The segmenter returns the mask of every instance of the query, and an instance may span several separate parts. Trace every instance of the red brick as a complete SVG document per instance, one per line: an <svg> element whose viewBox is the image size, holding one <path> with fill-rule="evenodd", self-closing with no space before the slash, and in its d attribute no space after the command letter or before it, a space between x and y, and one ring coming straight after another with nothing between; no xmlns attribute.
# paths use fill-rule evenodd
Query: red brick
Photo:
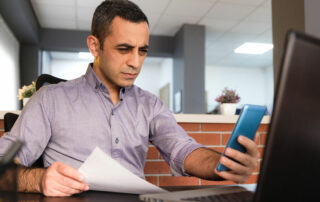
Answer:
<svg viewBox="0 0 320 202"><path fill-rule="evenodd" d="M236 184L235 182L231 181L224 181L226 180L220 181L215 181L203 180L202 178L201 183L201 185L229 185ZM251 175L249 178L244 184L248 184L257 183L258 175L254 174L256 175Z"/></svg>
<svg viewBox="0 0 320 202"><path fill-rule="evenodd" d="M254 139L254 143L255 141L256 145L259 145L260 140L259 142L260 137L259 133L256 133Z"/></svg>
<svg viewBox="0 0 320 202"><path fill-rule="evenodd" d="M226 145L231 135L231 133L227 133L229 134L222 134L222 145Z"/></svg>
<svg viewBox="0 0 320 202"><path fill-rule="evenodd" d="M226 180L220 181L215 181L203 180L202 178L201 183L201 185L226 185L237 184L231 181L224 181Z"/></svg>
<svg viewBox="0 0 320 202"><path fill-rule="evenodd" d="M259 172L259 162L258 160L256 168L252 171L254 172Z"/></svg>
<svg viewBox="0 0 320 202"><path fill-rule="evenodd" d="M247 184L257 183L258 178L258 174L253 174L255 175L251 175L247 181L244 183Z"/></svg>
<svg viewBox="0 0 320 202"><path fill-rule="evenodd" d="M264 147L258 147L259 154L259 158L262 159L263 157Z"/></svg>
<svg viewBox="0 0 320 202"><path fill-rule="evenodd" d="M214 123L203 123L202 126L202 131L230 131L230 133L233 129L235 124L230 124Z"/></svg>
<svg viewBox="0 0 320 202"><path fill-rule="evenodd" d="M269 124L260 124L259 129L258 127L258 132L267 132L269 127Z"/></svg>
<svg viewBox="0 0 320 202"><path fill-rule="evenodd" d="M222 134L222 145L226 145L231 135L231 133L226 133L228 134ZM254 139L254 141L258 146L259 142L259 135L257 132Z"/></svg>
<svg viewBox="0 0 320 202"><path fill-rule="evenodd" d="M200 131L200 123L179 123L180 126L186 131Z"/></svg>
<svg viewBox="0 0 320 202"><path fill-rule="evenodd" d="M265 145L266 143L267 134L260 134L260 145Z"/></svg>
<svg viewBox="0 0 320 202"><path fill-rule="evenodd" d="M220 145L220 134L218 133L189 133L188 135L195 139L198 143L205 145Z"/></svg>
<svg viewBox="0 0 320 202"><path fill-rule="evenodd" d="M159 179L159 186L184 186L199 185L199 178L194 177L174 176L160 176Z"/></svg>
<svg viewBox="0 0 320 202"><path fill-rule="evenodd" d="M2 137L4 133L4 131L0 131L0 137Z"/></svg>
<svg viewBox="0 0 320 202"><path fill-rule="evenodd" d="M153 184L157 186L158 186L158 179L157 178L159 177L155 176L146 176L146 181L148 181L148 182Z"/></svg>
<svg viewBox="0 0 320 202"><path fill-rule="evenodd" d="M2 120L0 120L0 129L4 129L4 121Z"/></svg>
<svg viewBox="0 0 320 202"><path fill-rule="evenodd" d="M146 164L144 168L144 173L147 174L170 174L170 168L168 164L166 162L162 161L160 162L146 162Z"/></svg>
<svg viewBox="0 0 320 202"><path fill-rule="evenodd" d="M157 147L149 147L149 149L147 153L147 159L159 159L159 153L157 149L155 148Z"/></svg>

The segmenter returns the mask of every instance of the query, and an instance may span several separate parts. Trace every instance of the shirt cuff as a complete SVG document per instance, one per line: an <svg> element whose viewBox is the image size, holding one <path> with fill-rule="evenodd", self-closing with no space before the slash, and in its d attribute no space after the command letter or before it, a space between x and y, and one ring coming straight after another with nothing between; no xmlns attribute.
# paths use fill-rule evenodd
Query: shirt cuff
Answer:
<svg viewBox="0 0 320 202"><path fill-rule="evenodd" d="M185 172L184 166L184 162L187 156L196 149L205 147L205 146L195 142L190 145L191 146L186 146L181 149L173 160L170 167L172 175L175 176L192 176Z"/></svg>

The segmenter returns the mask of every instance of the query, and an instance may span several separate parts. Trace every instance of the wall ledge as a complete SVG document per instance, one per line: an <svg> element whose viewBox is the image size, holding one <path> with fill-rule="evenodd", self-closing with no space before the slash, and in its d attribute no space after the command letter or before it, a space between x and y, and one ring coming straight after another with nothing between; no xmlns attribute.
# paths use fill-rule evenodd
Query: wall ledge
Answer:
<svg viewBox="0 0 320 202"><path fill-rule="evenodd" d="M239 115L222 115L202 114L174 114L174 116L179 123L236 123L238 119ZM269 124L270 122L271 116L264 116L261 122L261 124Z"/></svg>
<svg viewBox="0 0 320 202"><path fill-rule="evenodd" d="M202 114L174 114L174 116L177 122L182 123L236 123L237 120L239 116L237 115L222 115ZM0 119L3 119L5 113L10 112L18 114L20 114L21 111L0 111ZM264 116L261 123L264 124L269 124L270 122L271 116Z"/></svg>

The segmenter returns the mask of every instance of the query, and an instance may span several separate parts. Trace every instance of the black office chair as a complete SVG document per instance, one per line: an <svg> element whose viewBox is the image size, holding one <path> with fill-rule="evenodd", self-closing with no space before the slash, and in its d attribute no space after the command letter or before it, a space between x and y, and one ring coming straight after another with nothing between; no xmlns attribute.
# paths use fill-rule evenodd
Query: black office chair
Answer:
<svg viewBox="0 0 320 202"><path fill-rule="evenodd" d="M66 80L59 78L53 76L48 74L41 74L38 78L36 82L36 91L38 91L42 86L50 84L55 84L57 83L66 81Z"/></svg>
<svg viewBox="0 0 320 202"><path fill-rule="evenodd" d="M9 132L13 126L15 122L18 118L19 115L17 114L8 112L8 114L7 112L4 116L4 128L5 132Z"/></svg>

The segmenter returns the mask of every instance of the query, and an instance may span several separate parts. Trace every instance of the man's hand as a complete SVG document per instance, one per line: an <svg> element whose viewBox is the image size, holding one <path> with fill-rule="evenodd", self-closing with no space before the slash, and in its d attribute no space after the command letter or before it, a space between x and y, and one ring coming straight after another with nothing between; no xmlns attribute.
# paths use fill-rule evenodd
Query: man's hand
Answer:
<svg viewBox="0 0 320 202"><path fill-rule="evenodd" d="M77 170L65 164L59 162L55 162L45 171L41 180L41 186L40 184L41 192L46 196L70 196L74 194L80 193L84 191L87 191L89 188L87 184L83 182L84 178L82 174Z"/></svg>
<svg viewBox="0 0 320 202"><path fill-rule="evenodd" d="M229 148L226 149L225 154L227 156L232 158L239 162L236 162L226 157L222 156L221 155L220 162L221 163L230 169L232 171L227 171L219 172L215 169L216 174L225 179L233 181L237 183L242 183L246 182L251 175L254 169L256 168L259 155L258 151L257 146L253 141L248 138L244 136L239 136L238 138L238 142L246 148L247 152L245 153Z"/></svg>

